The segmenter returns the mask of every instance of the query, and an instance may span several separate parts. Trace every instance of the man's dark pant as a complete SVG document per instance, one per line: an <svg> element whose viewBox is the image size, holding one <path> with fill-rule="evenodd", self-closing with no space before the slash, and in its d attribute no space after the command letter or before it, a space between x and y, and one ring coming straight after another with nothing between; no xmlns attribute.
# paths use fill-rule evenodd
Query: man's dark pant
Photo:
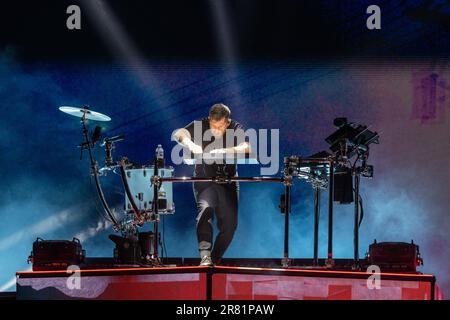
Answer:
<svg viewBox="0 0 450 320"><path fill-rule="evenodd" d="M199 246L200 256L210 255L214 263L218 263L224 254L230 244L237 226L238 206L238 195L239 191L236 183L228 184L204 183L194 183L194 194L196 199L198 212L197 219L197 235ZM217 220L217 225L219 232L213 244L213 226L212 222L214 213Z"/></svg>

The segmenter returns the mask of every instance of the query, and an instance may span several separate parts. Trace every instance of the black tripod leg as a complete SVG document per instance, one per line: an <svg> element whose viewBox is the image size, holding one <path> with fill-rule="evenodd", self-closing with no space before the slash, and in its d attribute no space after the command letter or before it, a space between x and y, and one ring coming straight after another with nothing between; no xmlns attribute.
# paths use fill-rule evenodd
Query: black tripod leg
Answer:
<svg viewBox="0 0 450 320"><path fill-rule="evenodd" d="M318 266L318 241L319 221L319 213L320 207L319 203L320 199L320 189L316 187L315 186L314 195L314 255L313 264L314 266Z"/></svg>
<svg viewBox="0 0 450 320"><path fill-rule="evenodd" d="M354 269L359 269L359 195L360 177L358 173L356 173L354 178L355 180L355 184L354 215L354 265Z"/></svg>
<svg viewBox="0 0 450 320"><path fill-rule="evenodd" d="M334 265L333 258L333 216L334 194L334 161L330 161L329 187L329 200L328 207L329 205L328 228L328 244L327 263L327 267L331 267Z"/></svg>
<svg viewBox="0 0 450 320"><path fill-rule="evenodd" d="M291 186L289 182L285 184L285 216L284 237L284 254L282 262L282 266L285 267L289 267L289 262L290 264L289 257L289 217L291 208Z"/></svg>

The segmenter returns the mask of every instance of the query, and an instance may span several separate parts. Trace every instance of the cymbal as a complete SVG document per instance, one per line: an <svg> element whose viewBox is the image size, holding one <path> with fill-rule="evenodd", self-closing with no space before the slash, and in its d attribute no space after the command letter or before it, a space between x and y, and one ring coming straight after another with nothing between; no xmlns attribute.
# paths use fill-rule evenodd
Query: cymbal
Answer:
<svg viewBox="0 0 450 320"><path fill-rule="evenodd" d="M59 110L70 115L82 118L85 115L85 119L99 121L109 121L112 119L111 118L101 113L87 109L88 108L82 108L66 106L60 106Z"/></svg>

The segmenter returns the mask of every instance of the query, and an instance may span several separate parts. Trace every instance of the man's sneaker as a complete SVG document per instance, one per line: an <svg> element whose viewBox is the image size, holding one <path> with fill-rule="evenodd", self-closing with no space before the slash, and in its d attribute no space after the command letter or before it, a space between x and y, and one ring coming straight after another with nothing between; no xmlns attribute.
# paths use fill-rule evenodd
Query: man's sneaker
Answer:
<svg viewBox="0 0 450 320"><path fill-rule="evenodd" d="M201 261L200 266L213 266L213 264L212 260L210 256L206 256L206 255L202 257Z"/></svg>

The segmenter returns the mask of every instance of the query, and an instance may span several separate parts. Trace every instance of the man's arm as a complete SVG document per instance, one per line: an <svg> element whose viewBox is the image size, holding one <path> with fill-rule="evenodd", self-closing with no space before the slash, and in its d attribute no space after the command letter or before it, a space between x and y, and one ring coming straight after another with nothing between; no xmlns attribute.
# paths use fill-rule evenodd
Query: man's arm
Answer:
<svg viewBox="0 0 450 320"><path fill-rule="evenodd" d="M247 142L242 142L237 146L230 148L226 148L225 151L227 152L240 153L244 153L246 154L251 152L250 144Z"/></svg>
<svg viewBox="0 0 450 320"><path fill-rule="evenodd" d="M210 153L229 153L246 154L251 153L251 148L249 143L247 142L243 142L238 145L238 146L227 148L216 149L211 151Z"/></svg>
<svg viewBox="0 0 450 320"><path fill-rule="evenodd" d="M191 152L196 153L201 153L203 152L202 147L196 144L192 141L191 136L188 130L184 128L183 128L176 130L172 136L172 140L176 141L176 142L189 149Z"/></svg>
<svg viewBox="0 0 450 320"><path fill-rule="evenodd" d="M236 146L222 149L217 149L212 151L212 153L228 153L243 154L247 154L251 153L251 148L250 143L249 143L247 138L244 139L247 141L243 141ZM242 125L238 123L235 128L235 130L239 131L240 129L240 134L244 134L245 129Z"/></svg>

